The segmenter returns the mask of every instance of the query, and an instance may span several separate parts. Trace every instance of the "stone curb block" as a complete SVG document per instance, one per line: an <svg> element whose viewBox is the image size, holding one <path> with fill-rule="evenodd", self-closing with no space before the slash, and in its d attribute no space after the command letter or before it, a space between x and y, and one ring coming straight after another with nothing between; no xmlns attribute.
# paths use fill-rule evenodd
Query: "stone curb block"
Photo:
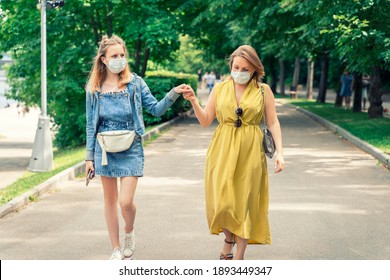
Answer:
<svg viewBox="0 0 390 280"><path fill-rule="evenodd" d="M372 145L358 138L350 133L344 129L328 121L317 115L299 107L281 102L282 103L287 106L295 109L299 111L313 119L321 124L330 130L339 134L353 144L364 151L370 154L382 163L386 168L390 169L390 156L385 153Z"/></svg>
<svg viewBox="0 0 390 280"><path fill-rule="evenodd" d="M31 200L30 198L34 199L39 197L50 190L60 185L60 183L66 182L73 179L81 174L85 171L85 162L83 161L59 173L40 184L31 190L12 200L5 204L0 206L0 219L10 213L15 212L22 207L28 204ZM160 133L164 130L180 121L186 117L188 117L193 113L193 109L181 114L177 117L158 126L149 131L142 136L143 140L148 140L154 135Z"/></svg>

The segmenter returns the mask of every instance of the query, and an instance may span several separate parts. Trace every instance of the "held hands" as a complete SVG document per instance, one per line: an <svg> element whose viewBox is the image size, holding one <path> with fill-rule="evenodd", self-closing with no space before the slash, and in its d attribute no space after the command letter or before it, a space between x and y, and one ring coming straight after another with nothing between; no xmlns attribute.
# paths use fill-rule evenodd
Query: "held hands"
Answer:
<svg viewBox="0 0 390 280"><path fill-rule="evenodd" d="M196 96L194 92L194 91L191 86L184 84L182 84L174 88L174 90L176 93L183 94L183 97L191 102L195 101L196 100Z"/></svg>
<svg viewBox="0 0 390 280"><path fill-rule="evenodd" d="M192 88L190 86L189 88L190 90L186 92L183 93L183 98L191 102L191 103L196 101L197 99L197 98Z"/></svg>

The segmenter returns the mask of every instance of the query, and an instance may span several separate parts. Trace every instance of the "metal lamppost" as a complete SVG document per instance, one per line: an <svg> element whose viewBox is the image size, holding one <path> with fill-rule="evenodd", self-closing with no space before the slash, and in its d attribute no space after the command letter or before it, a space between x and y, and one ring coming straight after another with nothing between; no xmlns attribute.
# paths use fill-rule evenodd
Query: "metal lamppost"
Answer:
<svg viewBox="0 0 390 280"><path fill-rule="evenodd" d="M39 118L33 147L32 154L28 168L28 170L36 172L43 172L53 170L53 159L52 142L49 117L47 115L47 93L46 50L46 8L54 8L63 6L65 1L54 1L40 0L37 6L41 11L41 114Z"/></svg>

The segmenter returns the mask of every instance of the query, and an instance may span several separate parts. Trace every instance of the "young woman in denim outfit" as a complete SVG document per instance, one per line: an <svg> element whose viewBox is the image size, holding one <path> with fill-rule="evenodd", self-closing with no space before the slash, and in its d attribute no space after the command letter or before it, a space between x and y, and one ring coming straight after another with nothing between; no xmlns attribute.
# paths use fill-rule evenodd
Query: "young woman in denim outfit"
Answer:
<svg viewBox="0 0 390 280"><path fill-rule="evenodd" d="M155 98L142 78L131 72L127 63L127 49L122 39L117 36L108 37L104 35L99 45L99 49L94 61L87 86L86 103L86 116L87 120L86 131L87 135L86 148L86 174L91 171L100 176L103 187L105 217L113 251L110 259L121 259L132 256L135 250L134 223L136 208L134 201L134 195L139 177L143 176L144 162L144 154L141 137L145 131L142 113L143 106L154 116L161 116L188 87L183 85L173 88L159 103ZM107 153L108 165L102 165L102 150L96 138L97 133L111 130L134 130L136 135L131 147L126 151L114 153ZM123 247L121 248L119 238L119 220L117 210L118 198L125 225L125 234ZM118 176L120 180L120 190L118 194L117 180Z"/></svg>

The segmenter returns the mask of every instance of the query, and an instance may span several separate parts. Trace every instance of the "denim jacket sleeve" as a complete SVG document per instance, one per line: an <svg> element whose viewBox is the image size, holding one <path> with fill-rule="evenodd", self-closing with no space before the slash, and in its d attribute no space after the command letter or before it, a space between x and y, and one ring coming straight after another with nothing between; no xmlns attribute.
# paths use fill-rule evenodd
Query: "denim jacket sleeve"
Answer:
<svg viewBox="0 0 390 280"><path fill-rule="evenodd" d="M158 117L164 114L167 109L173 104L180 95L180 94L176 93L173 89L169 92L166 95L162 100L158 101L157 100L152 94L149 88L145 82L141 77L141 81L140 85L141 87L142 105L154 116Z"/></svg>
<svg viewBox="0 0 390 280"><path fill-rule="evenodd" d="M94 150L96 139L95 135L95 131L93 123L93 94L86 92L86 160L90 160L93 161L94 159Z"/></svg>

